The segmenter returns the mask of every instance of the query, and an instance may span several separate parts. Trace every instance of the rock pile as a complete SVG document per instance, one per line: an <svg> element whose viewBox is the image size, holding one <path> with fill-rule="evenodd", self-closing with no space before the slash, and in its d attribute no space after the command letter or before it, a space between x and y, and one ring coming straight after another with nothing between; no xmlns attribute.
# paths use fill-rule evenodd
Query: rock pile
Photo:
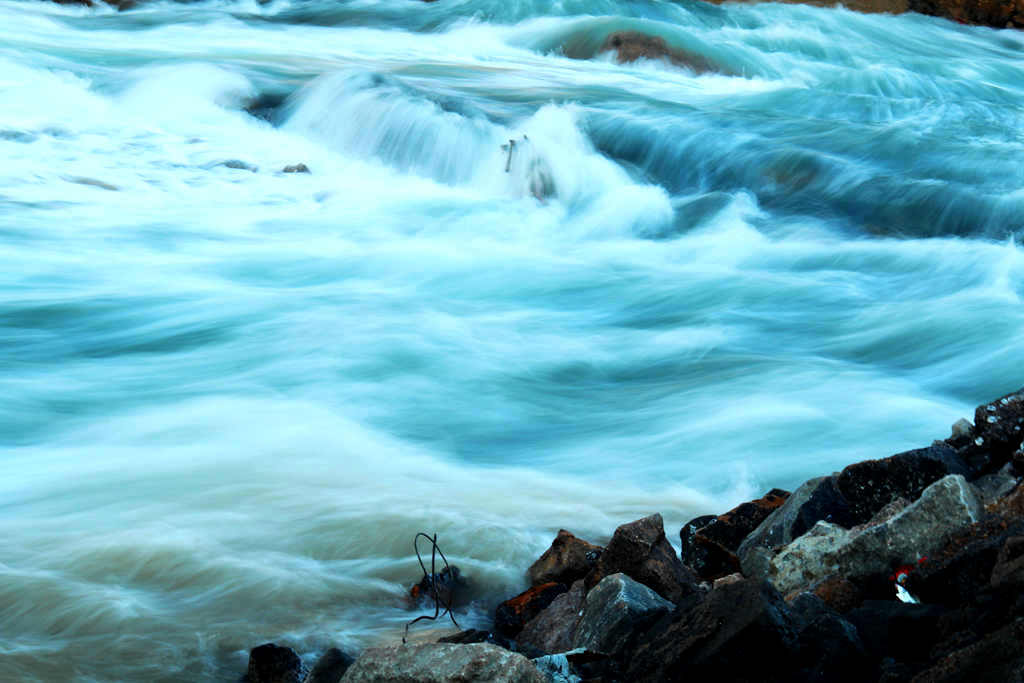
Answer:
<svg viewBox="0 0 1024 683"><path fill-rule="evenodd" d="M369 649L351 666L336 653L337 666L325 681L655 681L680 680L775 681L1024 681L1024 486L1024 389L977 408L974 425L961 421L950 438L929 447L851 465L838 473L806 482L791 494L777 489L721 515L694 518L680 529L681 557L671 548L658 513L619 527L603 549L561 529L546 552L527 570L531 588L497 606L493 631L467 631L438 643ZM248 677L251 683L310 680L295 656L269 644L253 650Z"/></svg>

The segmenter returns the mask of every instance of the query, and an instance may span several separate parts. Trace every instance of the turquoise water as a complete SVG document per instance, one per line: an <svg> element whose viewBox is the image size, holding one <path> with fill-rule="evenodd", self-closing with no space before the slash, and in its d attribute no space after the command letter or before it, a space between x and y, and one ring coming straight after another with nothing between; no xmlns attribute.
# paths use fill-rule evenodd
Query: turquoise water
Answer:
<svg viewBox="0 0 1024 683"><path fill-rule="evenodd" d="M930 443L980 402L1024 386L1024 163L1024 33L966 27L922 16L864 16L841 10L781 5L706 5L698 2L277 1L149 3L129 12L0 1L0 543L0 680L231 681L244 670L247 649L272 639L310 656L333 643L351 649L398 638L410 612L403 592L419 575L410 542L415 531L438 531L443 549L476 583L464 624L484 623L491 599L520 588L524 570L561 526L600 542L620 523L660 510L671 539L687 519L858 461ZM656 60L620 66L599 46L615 30L643 30L709 60L718 70L701 76ZM281 173L301 161L311 174Z"/></svg>

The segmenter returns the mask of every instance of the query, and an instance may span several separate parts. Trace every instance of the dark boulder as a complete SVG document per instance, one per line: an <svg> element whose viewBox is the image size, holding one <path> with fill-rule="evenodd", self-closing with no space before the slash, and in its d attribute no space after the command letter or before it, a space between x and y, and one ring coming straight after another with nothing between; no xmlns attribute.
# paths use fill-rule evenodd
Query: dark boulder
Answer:
<svg viewBox="0 0 1024 683"><path fill-rule="evenodd" d="M827 605L821 599L810 593L801 593L790 605L793 612L801 621L798 643L799 672L795 680L826 683L839 680L870 680L876 677L875 667L867 655L856 628Z"/></svg>
<svg viewBox="0 0 1024 683"><path fill-rule="evenodd" d="M298 164L285 166L283 169L283 173L303 173L307 174L311 173L311 172L307 165L303 163Z"/></svg>
<svg viewBox="0 0 1024 683"><path fill-rule="evenodd" d="M410 589L410 595L413 601L436 601L443 606L456 606L461 604L466 596L469 585L458 566L450 566L431 576L424 576L421 581Z"/></svg>
<svg viewBox="0 0 1024 683"><path fill-rule="evenodd" d="M533 619L545 609L560 595L567 592L568 588L564 583L550 582L529 589L521 594L502 603L496 608L495 617L495 628L498 633L509 638L515 638L527 623Z"/></svg>
<svg viewBox="0 0 1024 683"><path fill-rule="evenodd" d="M950 474L968 475L967 467L950 446L940 442L930 447L905 452L882 459L865 461L848 466L840 474L836 483L839 492L848 503L853 523L860 524L867 522L884 507L892 501L901 497L914 502L929 485Z"/></svg>
<svg viewBox="0 0 1024 683"><path fill-rule="evenodd" d="M1024 619L1018 619L968 646L960 649L942 658L936 663L912 679L912 683L1024 683Z"/></svg>
<svg viewBox="0 0 1024 683"><path fill-rule="evenodd" d="M355 661L353 657L336 648L331 648L320 657L302 683L338 683L344 674Z"/></svg>
<svg viewBox="0 0 1024 683"><path fill-rule="evenodd" d="M671 611L675 606L649 588L633 580L624 574L618 573L605 578L587 594L572 647L615 656L627 650L631 646L631 641L659 617Z"/></svg>
<svg viewBox="0 0 1024 683"><path fill-rule="evenodd" d="M736 553L742 541L760 525L762 521L783 504L789 496L789 492L774 488L759 499L744 503L719 516L697 518L686 525L680 530L682 562L694 570L699 577L710 581L740 571L740 562Z"/></svg>
<svg viewBox="0 0 1024 683"><path fill-rule="evenodd" d="M703 599L693 596L679 605L674 612L661 619L650 628L627 659L624 679L632 681L713 680L744 681L791 681L799 667L799 622L775 589L768 582L745 580L710 592Z"/></svg>
<svg viewBox="0 0 1024 683"><path fill-rule="evenodd" d="M894 600L868 600L861 606L847 613L844 618L855 625L866 650L875 660L881 662L887 658L919 671L927 665L931 651L940 637L940 620L948 610L940 606L904 603Z"/></svg>
<svg viewBox="0 0 1024 683"><path fill-rule="evenodd" d="M595 566L585 577L585 587L589 591L607 576L620 572L647 586L666 599L676 603L686 596L699 591L698 580L691 570L684 566L665 536L662 517L658 513L618 527Z"/></svg>
<svg viewBox="0 0 1024 683"><path fill-rule="evenodd" d="M299 656L290 648L279 646L273 643L267 643L251 650L245 679L246 683L300 683L303 678L304 670Z"/></svg>
<svg viewBox="0 0 1024 683"><path fill-rule="evenodd" d="M631 63L640 59L665 60L674 65L689 69L698 73L703 73L716 70L714 65L706 58L701 55L677 48L669 46L663 38L634 31L617 31L609 35L598 52L615 52L618 63Z"/></svg>
<svg viewBox="0 0 1024 683"><path fill-rule="evenodd" d="M550 604L524 626L517 639L518 645L533 648L546 653L561 653L571 650L584 603L585 594L582 578L571 585L569 591L557 596Z"/></svg>
<svg viewBox="0 0 1024 683"><path fill-rule="evenodd" d="M959 446L958 452L971 469L972 478L998 470L1008 462L1012 462L1014 453L1022 448L1024 441L1024 388L1017 392L1009 394L993 401L978 406L975 411L975 423L967 441L952 439L949 441Z"/></svg>
<svg viewBox="0 0 1024 683"><path fill-rule="evenodd" d="M532 586L553 582L571 584L577 580L584 578L597 562L604 549L578 538L568 531L561 529L551 545L528 569L528 576Z"/></svg>

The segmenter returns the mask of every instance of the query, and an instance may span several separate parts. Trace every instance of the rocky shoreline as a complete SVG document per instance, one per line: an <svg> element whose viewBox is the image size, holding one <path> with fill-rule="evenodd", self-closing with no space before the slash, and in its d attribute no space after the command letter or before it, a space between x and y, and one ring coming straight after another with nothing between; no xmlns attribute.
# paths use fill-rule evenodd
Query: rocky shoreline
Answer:
<svg viewBox="0 0 1024 683"><path fill-rule="evenodd" d="M492 629L464 631L435 642L366 649L357 660L332 649L307 673L295 652L269 643L253 650L244 680L253 683L351 683L374 681L443 681L590 682L694 680L762 681L1024 681L1024 449L1024 388L978 407L972 424L963 419L953 426L953 435L928 447L851 465L839 472L809 480L792 493L776 489L720 515L697 517L680 529L681 553L675 554L658 514L618 526L606 547L595 546L563 529L527 572L531 588L497 606Z"/></svg>

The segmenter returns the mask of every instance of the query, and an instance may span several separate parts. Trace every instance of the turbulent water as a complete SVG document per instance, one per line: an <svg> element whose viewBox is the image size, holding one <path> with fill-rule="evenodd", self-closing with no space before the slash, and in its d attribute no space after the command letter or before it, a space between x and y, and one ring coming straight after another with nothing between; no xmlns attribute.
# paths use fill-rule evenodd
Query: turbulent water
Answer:
<svg viewBox="0 0 1024 683"><path fill-rule="evenodd" d="M443 550L474 580L474 605L458 614L464 627L482 623L495 598L522 588L524 570L561 526L601 542L618 524L660 510L671 538L686 519L863 459L928 444L978 403L1024 385L1024 54L1024 34L963 26L920 16L873 16L791 5L707 5L696 1L274 0L268 4L211 1L188 5L156 3L126 11L0 1L0 681L228 681L244 671L248 648L273 639L310 656L334 643L350 650L396 640L412 615L404 593L420 574L410 543L416 531L438 532ZM710 62L716 70L700 75L659 60L620 65L599 46L617 30L645 31ZM300 162L312 173L281 173Z"/></svg>

